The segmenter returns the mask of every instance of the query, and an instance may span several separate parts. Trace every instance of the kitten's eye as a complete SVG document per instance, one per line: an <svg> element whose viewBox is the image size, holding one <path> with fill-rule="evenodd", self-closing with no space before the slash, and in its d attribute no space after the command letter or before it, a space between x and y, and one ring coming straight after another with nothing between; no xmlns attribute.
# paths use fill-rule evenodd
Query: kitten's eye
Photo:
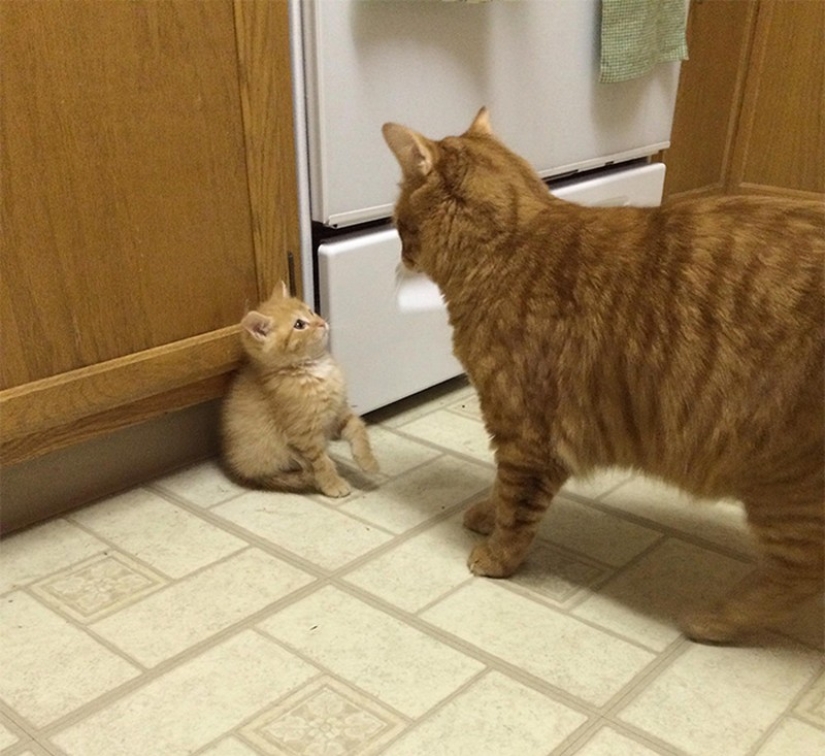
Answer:
<svg viewBox="0 0 825 756"><path fill-rule="evenodd" d="M304 320L299 318L295 321L294 325L294 329L297 330L301 330L305 329L308 325L307 321Z"/></svg>

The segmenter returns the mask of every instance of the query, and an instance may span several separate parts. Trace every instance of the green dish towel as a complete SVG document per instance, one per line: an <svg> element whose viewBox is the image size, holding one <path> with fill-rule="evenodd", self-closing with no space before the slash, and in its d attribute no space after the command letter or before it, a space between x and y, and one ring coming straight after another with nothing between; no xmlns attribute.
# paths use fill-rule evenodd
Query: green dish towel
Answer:
<svg viewBox="0 0 825 756"><path fill-rule="evenodd" d="M686 0L602 0L601 19L601 53L600 82L616 82L639 77L661 62L687 59L687 46L685 37L686 15Z"/></svg>

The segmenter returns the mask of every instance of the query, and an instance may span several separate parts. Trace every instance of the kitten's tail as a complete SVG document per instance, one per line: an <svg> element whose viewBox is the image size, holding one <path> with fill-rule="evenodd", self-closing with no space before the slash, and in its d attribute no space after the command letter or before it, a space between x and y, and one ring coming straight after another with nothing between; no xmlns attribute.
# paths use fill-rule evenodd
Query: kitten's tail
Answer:
<svg viewBox="0 0 825 756"><path fill-rule="evenodd" d="M224 472L231 480L239 485L250 488L297 493L303 493L317 489L316 480L311 470L305 469L282 471L260 476L247 476L235 470L225 462L222 466Z"/></svg>
<svg viewBox="0 0 825 756"><path fill-rule="evenodd" d="M314 474L310 470L296 470L294 471L284 471L264 476L257 480L252 482L265 489L272 490L301 493L313 490L317 490L318 486Z"/></svg>

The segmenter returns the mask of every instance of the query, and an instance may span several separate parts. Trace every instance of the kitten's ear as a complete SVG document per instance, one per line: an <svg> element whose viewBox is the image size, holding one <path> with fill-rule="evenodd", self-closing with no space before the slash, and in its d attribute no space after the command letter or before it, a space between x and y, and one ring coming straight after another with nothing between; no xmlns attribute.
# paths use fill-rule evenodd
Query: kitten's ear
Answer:
<svg viewBox="0 0 825 756"><path fill-rule="evenodd" d="M272 332L274 321L271 317L266 316L256 311L251 311L241 320L241 326L257 340L263 340Z"/></svg>
<svg viewBox="0 0 825 756"><path fill-rule="evenodd" d="M276 301L282 299L286 299L290 297L289 291L285 282L282 280L275 284L275 285L268 301Z"/></svg>
<svg viewBox="0 0 825 756"><path fill-rule="evenodd" d="M433 167L435 160L435 146L432 142L416 132L410 129L395 123L386 123L381 129L386 142L396 157L401 167L405 177L423 177L429 174Z"/></svg>
<svg viewBox="0 0 825 756"><path fill-rule="evenodd" d="M479 135L490 136L493 134L490 122L489 112L487 107L482 107L477 114L467 133Z"/></svg>

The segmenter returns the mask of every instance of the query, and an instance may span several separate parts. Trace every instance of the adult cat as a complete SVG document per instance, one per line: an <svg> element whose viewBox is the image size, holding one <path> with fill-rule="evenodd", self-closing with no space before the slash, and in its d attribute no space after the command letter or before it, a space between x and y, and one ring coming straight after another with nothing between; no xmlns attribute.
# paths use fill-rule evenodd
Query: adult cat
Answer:
<svg viewBox="0 0 825 756"><path fill-rule="evenodd" d="M270 489L293 491L319 490L327 496L340 497L350 493L350 486L339 474L327 451L328 440L343 436L350 444L355 461L366 471L377 471L378 465L372 453L364 422L349 409L342 372L327 350L329 328L326 322L299 299L290 297L282 281L268 300L243 317L241 338L247 360L234 379L223 405L223 456L230 473L244 482Z"/></svg>
<svg viewBox="0 0 825 756"><path fill-rule="evenodd" d="M473 507L464 515L467 527L491 536L472 551L468 566L477 575L507 577L521 564L549 502L571 474L582 475L604 465L631 468L659 477L700 496L740 498L760 548L761 563L751 583L726 602L683 619L686 632L697 640L730 641L748 629L773 624L798 603L822 589L825 488L824 330L825 212L819 203L762 198L727 197L680 202L657 208L586 208L554 198L532 168L494 137L484 108L464 135L433 141L401 125L386 124L382 131L404 174L394 215L406 266L425 272L439 287L447 304L455 351L477 391L498 467L492 498Z"/></svg>

